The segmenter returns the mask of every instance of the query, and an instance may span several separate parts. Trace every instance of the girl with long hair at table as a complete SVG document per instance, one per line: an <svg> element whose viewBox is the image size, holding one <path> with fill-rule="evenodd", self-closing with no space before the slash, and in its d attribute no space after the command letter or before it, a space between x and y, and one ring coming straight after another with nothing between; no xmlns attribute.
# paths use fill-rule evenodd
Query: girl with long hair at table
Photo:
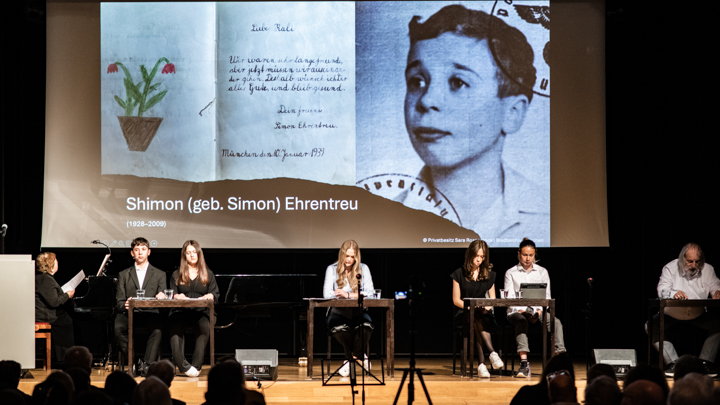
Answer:
<svg viewBox="0 0 720 405"><path fill-rule="evenodd" d="M333 298L358 299L358 294L374 292L374 287L369 267L361 262L361 255L359 245L353 240L347 240L342 245L338 254L338 261L327 267L323 288L323 298ZM367 356L368 343L374 327L371 319L367 312L354 307L333 307L328 309L327 318L327 324L331 334L340 342L344 349L346 361L339 371L340 375L346 377L350 372L350 362L364 356L364 367L369 371L370 365ZM360 275L360 280L356 277Z"/></svg>
<svg viewBox="0 0 720 405"><path fill-rule="evenodd" d="M191 377L197 377L202 366L206 347L209 339L211 328L215 326L210 324L208 307L203 308L173 308L170 313L169 320L170 339L173 361L180 371ZM202 250L198 242L193 240L187 240L182 247L180 266L171 276L170 287L173 291L175 299L199 299L214 300L216 304L219 297L219 289L212 271L207 267ZM191 363L186 360L184 354L184 333L189 326L195 330L195 346Z"/></svg>
<svg viewBox="0 0 720 405"><path fill-rule="evenodd" d="M494 285L496 274L492 269L489 257L489 248L485 241L479 239L472 242L467 249L463 266L455 270L451 275L453 282L453 303L456 308L455 319L456 325L462 324L464 329L469 322L464 315L464 298L496 298ZM491 377L485 364L485 353L483 345L488 352L492 367L499 370L504 364L493 348L491 334L487 331L495 322L491 307L475 308L474 324L470 326L475 336L476 350L478 354L478 376L483 377Z"/></svg>

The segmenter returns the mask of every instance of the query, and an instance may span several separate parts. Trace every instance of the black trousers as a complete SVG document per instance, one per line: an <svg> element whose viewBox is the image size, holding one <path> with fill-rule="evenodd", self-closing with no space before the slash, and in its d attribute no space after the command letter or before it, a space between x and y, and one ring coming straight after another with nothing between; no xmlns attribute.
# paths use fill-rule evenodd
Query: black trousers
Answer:
<svg viewBox="0 0 720 405"><path fill-rule="evenodd" d="M67 312L62 312L58 311L58 317L54 322L50 322L51 328L52 352L56 362L61 362L64 360L64 356L67 350L74 345L74 338L73 321Z"/></svg>
<svg viewBox="0 0 720 405"><path fill-rule="evenodd" d="M351 360L355 357L362 360L363 354L369 352L369 344L370 337L374 328L372 321L368 313L363 311L360 315L360 308L352 308L351 314L350 318L331 311L327 319L327 323L329 330L332 335L343 347L346 359ZM362 329L362 338L361 335L361 327Z"/></svg>
<svg viewBox="0 0 720 405"><path fill-rule="evenodd" d="M162 338L163 319L158 313L135 312L133 318L134 328L140 326L144 327L150 331L150 335L147 342L144 359L145 363L151 363L158 360L160 343ZM128 353L128 331L129 327L127 314L121 313L116 316L114 325L115 329L115 336L120 349L126 357Z"/></svg>
<svg viewBox="0 0 720 405"><path fill-rule="evenodd" d="M210 324L209 316L202 311L188 310L180 310L172 313L169 317L169 323L170 341L173 357L173 361L180 371L184 373L192 367L195 367L199 372L203 363L205 351L213 325ZM185 333L188 328L193 328L195 335L195 346L191 363L188 363L184 354Z"/></svg>

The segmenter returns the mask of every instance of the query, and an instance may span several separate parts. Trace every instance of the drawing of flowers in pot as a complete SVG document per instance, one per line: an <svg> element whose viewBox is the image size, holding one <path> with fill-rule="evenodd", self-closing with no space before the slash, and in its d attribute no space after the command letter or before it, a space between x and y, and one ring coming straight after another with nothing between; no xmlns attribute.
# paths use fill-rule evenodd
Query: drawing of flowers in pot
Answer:
<svg viewBox="0 0 720 405"><path fill-rule="evenodd" d="M152 95L160 87L160 82L152 83L159 67L164 62L161 74L175 73L175 67L166 57L161 57L149 74L144 65L140 66L142 78L136 85L129 70L120 61L108 65L107 74L116 73L119 67L125 72L124 84L126 91L125 101L116 95L115 100L125 111L125 116L118 116L119 123L130 151L144 151L148 148L162 121L163 117L146 117L142 115L162 100L168 91L164 90ZM133 116L134 111L137 106L137 115Z"/></svg>

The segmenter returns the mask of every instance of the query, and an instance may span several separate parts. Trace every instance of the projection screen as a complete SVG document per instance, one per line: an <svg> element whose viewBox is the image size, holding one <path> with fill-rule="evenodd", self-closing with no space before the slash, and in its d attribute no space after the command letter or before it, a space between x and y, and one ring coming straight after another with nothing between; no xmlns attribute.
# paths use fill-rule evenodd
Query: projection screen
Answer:
<svg viewBox="0 0 720 405"><path fill-rule="evenodd" d="M85 247L94 239L125 248L135 236L145 236L153 247L176 247L192 237L210 248L331 248L351 237L367 248L464 247L479 236L493 246L515 246L525 236L542 246L608 246L605 180L604 7L597 1L370 2L117 2L113 3L48 1L45 183L42 246L47 247ZM551 49L550 9L553 17Z"/></svg>

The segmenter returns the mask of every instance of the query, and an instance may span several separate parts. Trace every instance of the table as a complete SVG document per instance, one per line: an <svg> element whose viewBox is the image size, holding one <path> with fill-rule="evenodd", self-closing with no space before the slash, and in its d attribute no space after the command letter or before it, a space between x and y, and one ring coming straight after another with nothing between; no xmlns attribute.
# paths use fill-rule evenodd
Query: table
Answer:
<svg viewBox="0 0 720 405"><path fill-rule="evenodd" d="M489 298L464 298L465 307L464 310L469 312L468 318L470 323L470 342L469 377L471 380L473 376L474 346L474 333L472 333L472 327L474 320L474 309L479 307L494 306L492 307L530 306L539 306L543 307L542 325L543 337L543 371L547 360L547 313L550 317L551 337L551 356L553 356L555 351L555 330L554 326L555 314L555 299L515 298L511 299Z"/></svg>
<svg viewBox="0 0 720 405"><path fill-rule="evenodd" d="M215 325L214 300L194 299L162 299L149 298L145 299L133 299L129 300L128 319L128 373L132 375L133 357L133 308L166 308L177 307L184 308L209 307L209 319L211 325ZM210 366L214 366L215 361L214 346L214 327L210 327Z"/></svg>
<svg viewBox="0 0 720 405"><path fill-rule="evenodd" d="M307 317L308 328L307 333L308 362L307 369L307 377L311 379L313 374L313 366L314 322L314 313L316 308L343 307L358 307L358 301L354 299L336 298L332 299L306 298L309 302ZM370 299L366 298L363 300L365 308L386 308L386 353L387 375L394 378L394 340L395 336L394 323L394 300L390 299Z"/></svg>
<svg viewBox="0 0 720 405"><path fill-rule="evenodd" d="M649 300L648 313L648 322L647 327L648 333L648 364L651 364L653 346L652 342L653 320L654 313L653 308L658 307L658 311L661 315L659 318L660 325L659 338L659 344L660 350L658 350L659 355L658 364L662 371L664 368L664 354L662 349L664 342L665 327L664 326L664 318L665 308L670 307L720 307L720 300L708 299L689 299L685 300L671 299L662 299L657 298Z"/></svg>

